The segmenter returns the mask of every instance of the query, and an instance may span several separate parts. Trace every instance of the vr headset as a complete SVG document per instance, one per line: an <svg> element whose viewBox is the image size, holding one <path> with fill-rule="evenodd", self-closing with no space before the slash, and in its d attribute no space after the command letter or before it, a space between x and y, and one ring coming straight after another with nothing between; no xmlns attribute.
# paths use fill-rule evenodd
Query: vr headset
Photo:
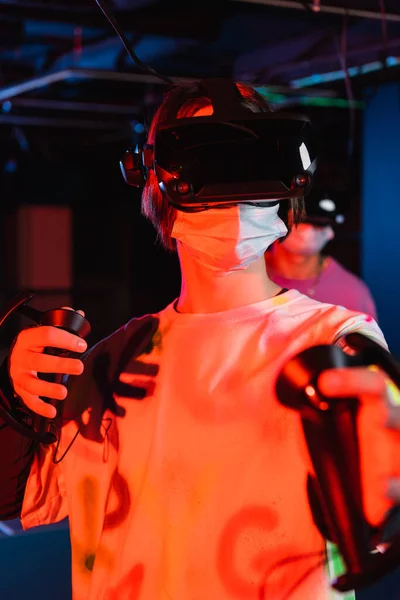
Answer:
<svg viewBox="0 0 400 600"><path fill-rule="evenodd" d="M336 191L328 192L319 190L314 188L306 200L306 216L304 221L316 226L324 227L328 225L335 227L343 223L346 220L344 214L347 203L344 193Z"/></svg>
<svg viewBox="0 0 400 600"><path fill-rule="evenodd" d="M175 107L173 120L161 123L156 129L154 144L128 150L120 163L121 171L126 182L133 187L143 187L149 170L153 170L156 174L161 192L175 209L191 212L240 203L268 204L281 200L304 197L311 189L317 161L312 124L307 117L296 114L267 112L255 113L250 108L243 105L243 99L233 81L222 79L204 79L199 85L210 100L213 115L175 119L180 106Z"/></svg>

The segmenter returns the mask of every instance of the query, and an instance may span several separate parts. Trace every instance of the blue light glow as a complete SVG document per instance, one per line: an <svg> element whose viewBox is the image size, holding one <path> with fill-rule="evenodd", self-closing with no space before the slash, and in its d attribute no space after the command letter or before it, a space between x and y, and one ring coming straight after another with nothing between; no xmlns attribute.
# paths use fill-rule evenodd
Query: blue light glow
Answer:
<svg viewBox="0 0 400 600"><path fill-rule="evenodd" d="M12 109L12 102L8 100L7 100L3 102L1 106L1 111L4 113L10 113L10 112Z"/></svg>
<svg viewBox="0 0 400 600"><path fill-rule="evenodd" d="M294 80L290 83L291 87L297 89L325 83L333 81L340 80L345 78L345 72L341 69L336 71L320 74L316 74L306 77ZM400 61L397 57L391 56L386 58L386 66L380 61L376 61L359 66L356 66L348 68L348 75L351 77L364 74L369 72L378 71L388 67L400 66Z"/></svg>

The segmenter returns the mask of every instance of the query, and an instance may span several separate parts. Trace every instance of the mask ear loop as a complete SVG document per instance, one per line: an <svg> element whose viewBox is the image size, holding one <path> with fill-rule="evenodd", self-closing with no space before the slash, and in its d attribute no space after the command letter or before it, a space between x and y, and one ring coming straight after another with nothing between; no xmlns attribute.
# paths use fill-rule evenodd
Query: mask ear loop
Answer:
<svg viewBox="0 0 400 600"><path fill-rule="evenodd" d="M77 425L77 430L67 448L59 458L57 456L60 448L62 428L54 422L50 422L50 429L53 428L54 430L54 434L57 439L57 443L53 455L53 464L59 464L63 460L71 448L81 431L82 427L82 421L77 419L72 419ZM104 428L104 440L105 442L104 447L103 458L103 462L107 462L109 450L109 437L108 432L112 425L112 419L108 417L102 420L107 422L107 425L101 424ZM71 421L71 419L64 418L63 421Z"/></svg>
<svg viewBox="0 0 400 600"><path fill-rule="evenodd" d="M71 448L73 444L77 438L81 430L81 421L76 419L72 420L77 424L78 428L74 436L66 449L59 459L57 456L61 441L61 431L62 431L60 426L53 422L50 423L50 429L54 428L57 441L56 446L54 450L53 457L53 464L59 464L63 460ZM71 420L69 419L62 419L65 420Z"/></svg>
<svg viewBox="0 0 400 600"><path fill-rule="evenodd" d="M109 455L109 442L110 442L108 434L110 427L111 429L112 423L112 419L109 417L103 419L102 425L104 429L104 443L103 458L103 462L107 462ZM103 423L104 421L108 422L106 427Z"/></svg>

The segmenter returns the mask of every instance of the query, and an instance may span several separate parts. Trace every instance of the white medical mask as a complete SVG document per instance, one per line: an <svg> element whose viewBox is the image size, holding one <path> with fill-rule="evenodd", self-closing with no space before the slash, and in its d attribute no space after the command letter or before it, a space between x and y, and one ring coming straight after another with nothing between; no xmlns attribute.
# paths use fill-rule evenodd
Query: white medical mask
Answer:
<svg viewBox="0 0 400 600"><path fill-rule="evenodd" d="M278 215L278 205L262 207L240 204L229 208L211 209L196 213L185 213L178 210L172 231L171 236L182 243L187 251L198 263L220 275L226 275L232 272L246 269L252 263L260 257L273 242L287 233L287 228Z"/></svg>
<svg viewBox="0 0 400 600"><path fill-rule="evenodd" d="M288 252L304 256L309 256L319 254L325 246L334 236L334 232L331 226L319 227L315 227L308 223L301 223L298 225L293 227L290 233L282 243L282 245Z"/></svg>

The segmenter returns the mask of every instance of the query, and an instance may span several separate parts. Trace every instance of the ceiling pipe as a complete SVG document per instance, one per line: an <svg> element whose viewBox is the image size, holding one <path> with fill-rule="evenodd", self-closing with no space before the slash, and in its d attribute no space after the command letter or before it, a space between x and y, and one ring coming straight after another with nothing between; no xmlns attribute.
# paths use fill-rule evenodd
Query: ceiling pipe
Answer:
<svg viewBox="0 0 400 600"><path fill-rule="evenodd" d="M14 529L7 524L3 522L0 522L0 532L4 534L5 536L9 537L15 535L15 533Z"/></svg>
<svg viewBox="0 0 400 600"><path fill-rule="evenodd" d="M264 70L269 78L289 71L303 69L316 69L321 65L338 61L338 57L337 54L321 54L309 58L291 62L287 62L283 64L278 64L272 67L268 67ZM389 40L385 46L381 43L355 48L348 49L346 55L347 60L361 56L373 52L378 53L385 49L395 50L400 48L400 38L394 38L396 39ZM242 60L251 63L251 56L245 56Z"/></svg>
<svg viewBox="0 0 400 600"><path fill-rule="evenodd" d="M57 110L79 112L92 112L107 114L130 116L136 116L134 115L140 111L137 107L132 105L107 104L87 102L69 101L54 99L50 100L46 99L32 98L24 98L14 97L12 100L12 106L17 107L48 110Z"/></svg>
<svg viewBox="0 0 400 600"><path fill-rule="evenodd" d="M235 2L255 4L275 7L299 10L309 12L333 14L339 16L344 16L378 20L382 20L382 15L380 11L373 11L361 9L347 8L337 7L320 3L317 11L315 8L315 4L312 2L298 2L294 0L230 0ZM386 21L400 22L400 14L385 12L384 17Z"/></svg>
<svg viewBox="0 0 400 600"><path fill-rule="evenodd" d="M36 91L52 84L75 79L113 81L131 83L152 84L165 85L165 83L155 76L149 74L129 73L123 72L83 69L66 69L34 78L0 89L0 102L10 101L15 98L25 93ZM293 93L289 86L267 86L268 91L280 93ZM328 90L318 90L318 96L336 96L336 92ZM191 81L187 78L174 77L169 78L177 84L184 82ZM315 95L315 92L310 92L310 95ZM97 106L101 106L100 102ZM80 103L83 105L87 103Z"/></svg>
<svg viewBox="0 0 400 600"><path fill-rule="evenodd" d="M63 70L34 78L0 89L0 102L11 99L22 94L40 89L58 82L62 82L74 79L91 80L116 81L120 82L135 83L165 84L155 76L148 74L125 73L121 72L86 69L63 69ZM182 78L170 78L176 83L183 81Z"/></svg>
<svg viewBox="0 0 400 600"><path fill-rule="evenodd" d="M81 102L32 98L22 98L16 97L12 101L8 110L16 108L24 108L49 111L53 110L60 111L71 111L75 113L82 112L99 113L104 115L109 114L114 116L141 120L142 116L140 110L133 106L120 105L116 104L101 104ZM298 90L272 91L271 88L256 87L257 91L266 97L267 100L280 106L284 106L309 105L347 107L346 99L340 98L335 95L329 94L321 94L319 89L313 94L308 92L308 90L301 90L301 97ZM361 102L357 108L364 108ZM118 123L114 121L116 127Z"/></svg>
<svg viewBox="0 0 400 600"><path fill-rule="evenodd" d="M128 61L128 56L119 38L115 36L105 39L93 42L85 43L78 54L73 50L59 56L51 63L51 71L59 71L65 69L89 69L105 71L113 71L118 70L118 66L123 64L122 60ZM195 46L198 42L188 39L177 39L172 37L147 35L133 41L132 48L141 61L146 64L150 64L161 56L163 60L171 57L178 51Z"/></svg>
<svg viewBox="0 0 400 600"><path fill-rule="evenodd" d="M123 131L129 131L125 128L123 128L114 122L106 121L108 122L94 120L82 119L53 118L49 117L25 116L9 114L7 115L0 115L0 125L38 126L43 127L49 127L73 129L108 130L116 131L119 127Z"/></svg>

